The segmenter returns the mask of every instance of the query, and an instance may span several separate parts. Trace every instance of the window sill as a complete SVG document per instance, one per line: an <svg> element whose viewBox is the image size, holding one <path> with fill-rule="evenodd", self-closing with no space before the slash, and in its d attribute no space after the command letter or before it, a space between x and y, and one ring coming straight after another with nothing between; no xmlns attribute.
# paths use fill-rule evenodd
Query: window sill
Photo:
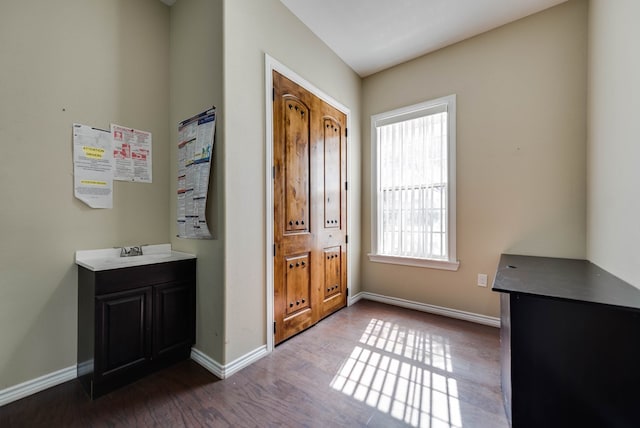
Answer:
<svg viewBox="0 0 640 428"><path fill-rule="evenodd" d="M369 260L373 262L393 264L417 267L421 267L437 269L453 271L457 271L461 262L457 261L452 261L429 259L414 258L408 257L373 254L368 254Z"/></svg>

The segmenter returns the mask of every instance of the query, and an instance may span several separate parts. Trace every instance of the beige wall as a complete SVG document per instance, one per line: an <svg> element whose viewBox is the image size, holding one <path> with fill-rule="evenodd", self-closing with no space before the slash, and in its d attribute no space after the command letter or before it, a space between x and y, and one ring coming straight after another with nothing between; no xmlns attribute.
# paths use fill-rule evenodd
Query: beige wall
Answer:
<svg viewBox="0 0 640 428"><path fill-rule="evenodd" d="M352 127L350 131L351 157L348 163L354 178L359 176L360 78L350 69L277 0L226 0L224 4L224 42L225 110L222 114L225 130L225 225L226 323L226 363L266 343L265 222L265 123L264 52L269 54L335 99L352 110ZM350 251L357 257L360 238L357 230L353 230ZM358 264L354 263L350 272L352 285L358 284ZM359 201L359 186L356 182L350 191L355 201ZM359 207L353 206L350 214L355 220L353 224L358 225Z"/></svg>
<svg viewBox="0 0 640 428"><path fill-rule="evenodd" d="M587 2L570 1L564 4L364 79L363 88L363 224L362 280L365 291L492 316L499 315L499 297L488 288L476 287L477 273L487 273L491 284L500 253L581 258L585 256L585 180L587 21ZM457 94L457 253L461 264L458 272L390 265L369 262L371 220L370 119L370 115L450 94Z"/></svg>
<svg viewBox="0 0 640 428"><path fill-rule="evenodd" d="M350 149L350 238L352 295L362 290L494 316L499 312L496 294L475 286L477 272L493 274L500 252L571 257L585 257L587 1L575 0L362 80L276 0L181 0L170 9L155 0L37 1L3 0L0 16L0 140L3 150L0 163L0 389L76 364L76 269L73 260L75 250L170 241L177 249L198 254L198 327L196 348L225 365L266 343L264 52L272 56L351 110ZM458 273L369 263L365 255L370 249L370 176L369 121L372 114L452 93L458 94ZM611 25L609 21L629 19L632 0L619 7L595 0L592 16L591 85L589 255L604 267L638 285L632 224L640 209L633 198L610 198L604 190L621 187L631 193L638 176L630 166L629 135L638 135L630 112L637 111L637 85L623 88L607 81L611 75L632 83L637 81L638 61L620 50L638 33L630 26ZM71 128L73 121L106 128L112 122L153 132L154 183L150 184L115 183L113 210L92 210L73 198ZM213 104L220 107L208 214L215 239L204 241L176 239L175 191L177 122ZM617 214L604 209L611 203L621 207ZM610 120L619 125L611 137ZM624 223L624 235L614 227Z"/></svg>
<svg viewBox="0 0 640 428"><path fill-rule="evenodd" d="M208 202L207 221L213 236L213 240L193 240L176 238L176 180L171 178L169 184L170 194L169 209L171 242L175 249L197 254L197 331L195 347L218 362L224 362L224 246L224 208L223 179L224 134L223 121L219 119L224 116L223 93L222 54L223 23L222 0L181 0L171 7L170 48L171 63L170 68L170 178L177 177L177 123L214 105L220 110L216 126L216 136Z"/></svg>
<svg viewBox="0 0 640 428"><path fill-rule="evenodd" d="M638 223L640 218L640 123L640 58L637 47L640 34L637 18L640 14L640 2L633 0L618 0L614 1L592 0L590 4L589 35L589 87L588 210L588 256L591 261L640 289L640 227Z"/></svg>
<svg viewBox="0 0 640 428"><path fill-rule="evenodd" d="M169 10L157 0L99 0L93 1L3 0L0 9L0 125L0 238L0 389L74 365L76 361L77 299L77 272L74 262L75 250L168 241L169 204L168 185L168 46ZM153 132L153 184L115 182L113 210L91 209L73 197L72 126L76 122L108 129L111 122Z"/></svg>

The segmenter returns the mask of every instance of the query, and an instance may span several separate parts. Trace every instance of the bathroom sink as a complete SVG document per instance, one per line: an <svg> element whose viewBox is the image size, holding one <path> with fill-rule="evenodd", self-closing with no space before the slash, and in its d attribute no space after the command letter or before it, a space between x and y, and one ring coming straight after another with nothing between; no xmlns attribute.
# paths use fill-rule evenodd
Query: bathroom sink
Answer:
<svg viewBox="0 0 640 428"><path fill-rule="evenodd" d="M159 244L153 245L142 246L143 255L124 257L120 257L121 248L113 248L93 250L82 250L76 252L76 264L93 271L97 271L122 268L175 261L197 258L191 254L171 250L171 244Z"/></svg>
<svg viewBox="0 0 640 428"><path fill-rule="evenodd" d="M109 257L99 260L103 263L110 265L132 265L154 263L170 257L172 256L172 252L167 254L146 254L138 256L128 257Z"/></svg>

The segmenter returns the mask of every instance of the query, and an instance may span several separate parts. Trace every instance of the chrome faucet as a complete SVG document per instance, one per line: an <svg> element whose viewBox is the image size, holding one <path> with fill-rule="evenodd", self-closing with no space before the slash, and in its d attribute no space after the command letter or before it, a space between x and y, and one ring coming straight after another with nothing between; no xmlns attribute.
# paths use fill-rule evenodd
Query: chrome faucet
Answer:
<svg viewBox="0 0 640 428"><path fill-rule="evenodd" d="M126 247L122 247L121 246L120 257L124 257L139 256L143 255L142 246L133 246L128 249Z"/></svg>

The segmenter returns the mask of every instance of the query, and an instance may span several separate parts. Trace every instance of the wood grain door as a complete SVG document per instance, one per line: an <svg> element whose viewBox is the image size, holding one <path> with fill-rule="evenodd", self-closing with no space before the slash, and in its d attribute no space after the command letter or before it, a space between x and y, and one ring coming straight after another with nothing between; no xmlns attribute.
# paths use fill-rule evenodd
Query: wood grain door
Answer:
<svg viewBox="0 0 640 428"><path fill-rule="evenodd" d="M275 344L279 343L314 324L319 320L346 305L346 115L278 73L273 71L274 183L274 302Z"/></svg>

